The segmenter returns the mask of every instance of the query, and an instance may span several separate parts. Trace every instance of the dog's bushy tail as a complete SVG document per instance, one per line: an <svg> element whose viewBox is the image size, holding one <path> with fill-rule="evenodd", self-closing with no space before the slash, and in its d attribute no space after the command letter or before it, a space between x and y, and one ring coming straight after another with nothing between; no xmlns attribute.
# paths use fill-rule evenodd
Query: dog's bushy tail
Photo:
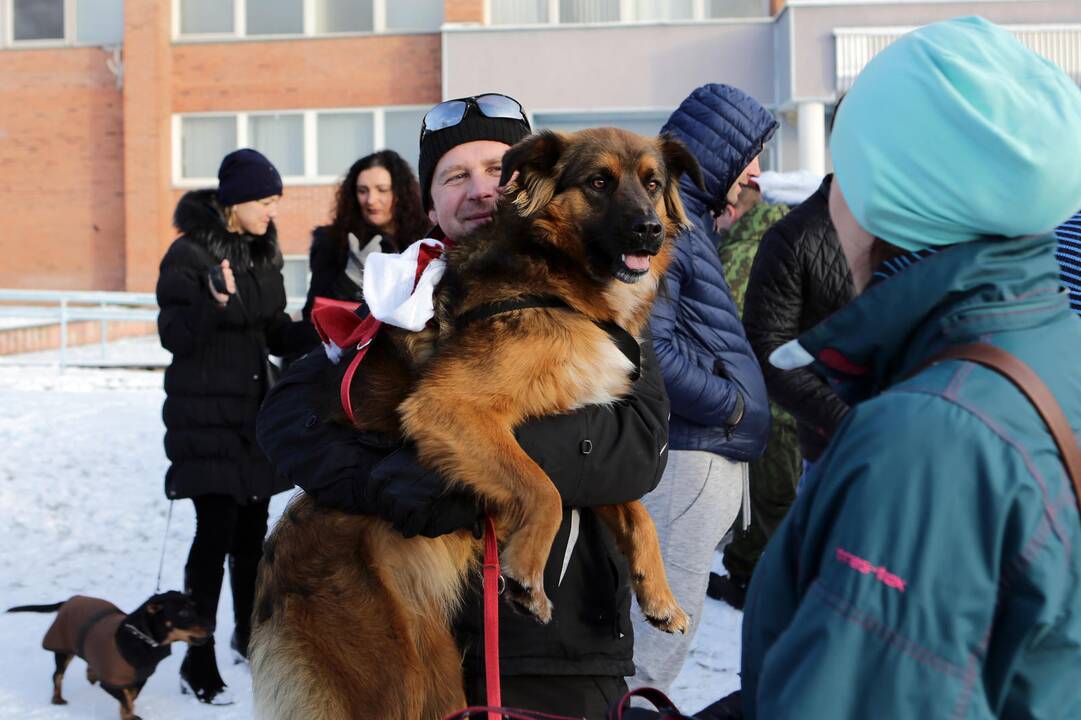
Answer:
<svg viewBox="0 0 1081 720"><path fill-rule="evenodd" d="M6 612L31 612L48 613L58 611L64 603L61 602L49 605L30 605L18 606L9 608Z"/></svg>

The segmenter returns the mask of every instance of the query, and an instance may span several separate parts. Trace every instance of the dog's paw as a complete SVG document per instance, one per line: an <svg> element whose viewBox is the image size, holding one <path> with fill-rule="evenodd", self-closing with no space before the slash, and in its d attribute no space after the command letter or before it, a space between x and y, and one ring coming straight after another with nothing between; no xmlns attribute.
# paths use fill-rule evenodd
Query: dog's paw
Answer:
<svg viewBox="0 0 1081 720"><path fill-rule="evenodd" d="M551 619L553 605L542 590L534 586L524 584L505 574L505 595L512 604L516 611L532 617L542 624L547 624Z"/></svg>
<svg viewBox="0 0 1081 720"><path fill-rule="evenodd" d="M668 633L677 633L686 634L690 626L690 619L686 612L676 604L667 612L662 612L651 614L643 613L647 621L656 628Z"/></svg>
<svg viewBox="0 0 1081 720"><path fill-rule="evenodd" d="M69 703L61 697L54 697L51 701L52 704L57 705L66 705Z"/></svg>

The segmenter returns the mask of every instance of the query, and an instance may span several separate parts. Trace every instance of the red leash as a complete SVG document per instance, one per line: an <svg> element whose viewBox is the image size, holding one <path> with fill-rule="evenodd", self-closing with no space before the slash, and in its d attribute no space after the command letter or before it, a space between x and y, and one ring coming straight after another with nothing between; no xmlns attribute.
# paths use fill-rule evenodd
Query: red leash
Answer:
<svg viewBox="0 0 1081 720"><path fill-rule="evenodd" d="M485 515L485 547L483 563L484 642L485 646L485 678L488 707L501 707L501 697L499 661L499 591L500 569L496 531L491 515ZM489 712L489 720L498 720L500 715Z"/></svg>

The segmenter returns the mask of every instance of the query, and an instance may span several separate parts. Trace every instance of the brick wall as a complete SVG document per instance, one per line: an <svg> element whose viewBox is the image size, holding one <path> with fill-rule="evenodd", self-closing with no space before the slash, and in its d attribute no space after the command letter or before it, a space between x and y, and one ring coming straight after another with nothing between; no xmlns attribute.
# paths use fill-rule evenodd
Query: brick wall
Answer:
<svg viewBox="0 0 1081 720"><path fill-rule="evenodd" d="M123 155L121 94L106 64L107 54L98 48L6 50L0 52L0 186L0 287L119 290L124 288Z"/></svg>
<svg viewBox="0 0 1081 720"><path fill-rule="evenodd" d="M380 35L343 38L255 42L250 41L207 44L176 44L172 51L173 113L219 110L250 110L362 106L397 104L433 104L441 99L440 34L414 34L410 35Z"/></svg>
<svg viewBox="0 0 1081 720"><path fill-rule="evenodd" d="M483 0L446 0L444 13L445 21L449 23L454 22L460 22L483 23L483 8L484 4Z"/></svg>

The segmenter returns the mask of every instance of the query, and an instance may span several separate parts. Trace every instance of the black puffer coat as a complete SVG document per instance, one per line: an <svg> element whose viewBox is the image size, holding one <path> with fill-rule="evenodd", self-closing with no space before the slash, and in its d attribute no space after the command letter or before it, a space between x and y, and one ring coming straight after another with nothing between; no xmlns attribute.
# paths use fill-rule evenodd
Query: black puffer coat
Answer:
<svg viewBox="0 0 1081 720"><path fill-rule="evenodd" d="M159 306L158 329L162 345L174 355L165 373L166 398L163 409L166 454L172 464L166 475L166 494L171 499L209 494L228 494L243 503L259 501L293 486L273 470L255 441L255 419L268 387L266 356L298 352L318 341L310 325L292 322L284 311L286 299L281 272L282 261L273 224L262 237L230 233L212 190L188 192L179 202L173 221L182 236L173 242L162 261L156 291ZM237 291L223 308L209 295L208 270L228 258L236 279Z"/></svg>
<svg viewBox="0 0 1081 720"><path fill-rule="evenodd" d="M774 350L824 320L851 300L854 295L851 273L829 216L828 197L832 178L830 174L814 194L771 227L762 239L751 270L742 319L748 339L761 364L770 398L796 418L799 442L804 458L814 461L819 457L848 408L822 378L806 368L784 372L770 365L768 358Z"/></svg>

